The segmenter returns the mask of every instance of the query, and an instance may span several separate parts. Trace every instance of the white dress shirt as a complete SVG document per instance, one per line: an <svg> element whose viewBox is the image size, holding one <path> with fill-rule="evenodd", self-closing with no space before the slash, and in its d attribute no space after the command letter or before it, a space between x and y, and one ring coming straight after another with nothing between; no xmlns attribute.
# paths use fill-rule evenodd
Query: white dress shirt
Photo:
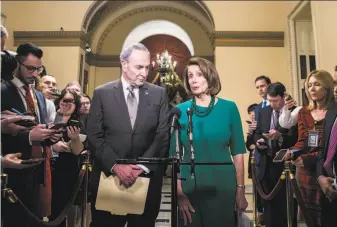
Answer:
<svg viewBox="0 0 337 227"><path fill-rule="evenodd" d="M127 89L130 85L130 83L125 80L124 76L121 76L121 80L123 89L124 96L125 98L125 102L127 102L127 97L129 93L129 90ZM139 103L139 88L137 87L136 86L133 90L137 103L138 105ZM145 171L145 173L150 173L150 170L146 167L143 165L137 165Z"/></svg>
<svg viewBox="0 0 337 227"><path fill-rule="evenodd" d="M45 98L46 102L47 118L47 123L53 123L55 119L56 115L56 110L55 105L53 101L46 98L46 100Z"/></svg>
<svg viewBox="0 0 337 227"><path fill-rule="evenodd" d="M289 129L294 126L298 123L298 114L299 112L302 108L302 106L296 107L293 111L289 110L285 105L283 109L283 110L280 115L279 119L279 123L282 128Z"/></svg>
<svg viewBox="0 0 337 227"><path fill-rule="evenodd" d="M26 91L24 87L26 85L22 83L18 78L14 77L12 80L12 83L17 87L15 88L19 89L18 93L19 93L25 107L26 111L28 111L27 104L25 96L26 96ZM35 111L40 122L40 117L39 110L38 106L35 106ZM34 100L35 98L35 96L32 89L30 89L31 93L31 97L32 96ZM12 111L11 109L10 111Z"/></svg>
<svg viewBox="0 0 337 227"><path fill-rule="evenodd" d="M14 77L12 80L12 82L19 91L18 92L22 100L25 107L26 111L28 111L27 104L25 96L26 96L26 91L24 87L26 85L22 83L18 78ZM35 106L35 110L37 117L39 119L39 123L41 120L39 111L39 107L37 106ZM30 88L31 94L31 96L34 98L32 99L36 99L35 95L32 88L31 90ZM31 146L32 144L32 142L30 136L31 130L29 133L29 142ZM36 101L35 103L37 103ZM10 111L12 111L11 109Z"/></svg>

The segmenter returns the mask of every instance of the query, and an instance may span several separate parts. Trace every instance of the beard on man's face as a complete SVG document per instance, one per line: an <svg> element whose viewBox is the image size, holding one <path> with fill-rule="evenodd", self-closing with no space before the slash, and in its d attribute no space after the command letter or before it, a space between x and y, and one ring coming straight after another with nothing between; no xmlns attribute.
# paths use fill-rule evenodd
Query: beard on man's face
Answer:
<svg viewBox="0 0 337 227"><path fill-rule="evenodd" d="M30 77L23 75L25 74L21 71L21 67L18 74L18 79L23 83L26 85L30 85L35 83L33 82L36 82L36 78L33 76L28 76Z"/></svg>

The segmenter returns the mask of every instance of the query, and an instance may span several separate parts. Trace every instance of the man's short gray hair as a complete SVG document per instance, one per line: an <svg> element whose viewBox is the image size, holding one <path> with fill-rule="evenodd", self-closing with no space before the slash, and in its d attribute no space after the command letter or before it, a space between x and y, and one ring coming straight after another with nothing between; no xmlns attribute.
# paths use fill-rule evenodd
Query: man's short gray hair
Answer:
<svg viewBox="0 0 337 227"><path fill-rule="evenodd" d="M1 34L1 38L5 37L8 38L8 32L6 28L2 25L0 25Z"/></svg>
<svg viewBox="0 0 337 227"><path fill-rule="evenodd" d="M132 44L127 47L123 49L120 55L120 59L121 63L123 61L127 61L130 56L131 55L133 50L140 50L148 52L150 51L146 48L146 46L141 43L134 43Z"/></svg>

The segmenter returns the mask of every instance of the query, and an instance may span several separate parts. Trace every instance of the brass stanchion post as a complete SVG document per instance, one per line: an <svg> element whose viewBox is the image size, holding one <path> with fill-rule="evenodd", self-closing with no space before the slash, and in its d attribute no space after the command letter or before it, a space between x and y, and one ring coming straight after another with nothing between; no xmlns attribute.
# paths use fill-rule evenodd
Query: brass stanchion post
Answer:
<svg viewBox="0 0 337 227"><path fill-rule="evenodd" d="M260 227L261 225L261 220L259 220L257 212L257 192L256 187L254 183L254 180L252 180L252 184L253 206L253 227ZM255 168L255 162L254 153L255 151L252 152L251 161L251 168Z"/></svg>
<svg viewBox="0 0 337 227"><path fill-rule="evenodd" d="M84 155L86 155L85 160L82 165L82 169L85 170L83 186L83 196L81 218L81 227L85 227L87 223L87 211L88 195L89 173L91 170L90 160L90 156L89 152Z"/></svg>
<svg viewBox="0 0 337 227"><path fill-rule="evenodd" d="M290 166L290 161L285 161L284 164L284 171L286 179L286 191L287 209L287 217L288 227L292 227L293 213L293 193L290 180L290 173L291 175Z"/></svg>

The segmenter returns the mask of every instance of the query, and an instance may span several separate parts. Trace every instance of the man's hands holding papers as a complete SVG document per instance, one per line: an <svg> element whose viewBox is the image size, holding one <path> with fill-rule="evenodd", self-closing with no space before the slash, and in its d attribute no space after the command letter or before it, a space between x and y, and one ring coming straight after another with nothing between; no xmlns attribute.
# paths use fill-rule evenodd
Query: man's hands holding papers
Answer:
<svg viewBox="0 0 337 227"><path fill-rule="evenodd" d="M116 174L117 176L120 180L121 185L123 185L127 188L131 187L135 182L139 175L143 173L144 171L143 169L136 165L128 165L116 164L113 170Z"/></svg>

